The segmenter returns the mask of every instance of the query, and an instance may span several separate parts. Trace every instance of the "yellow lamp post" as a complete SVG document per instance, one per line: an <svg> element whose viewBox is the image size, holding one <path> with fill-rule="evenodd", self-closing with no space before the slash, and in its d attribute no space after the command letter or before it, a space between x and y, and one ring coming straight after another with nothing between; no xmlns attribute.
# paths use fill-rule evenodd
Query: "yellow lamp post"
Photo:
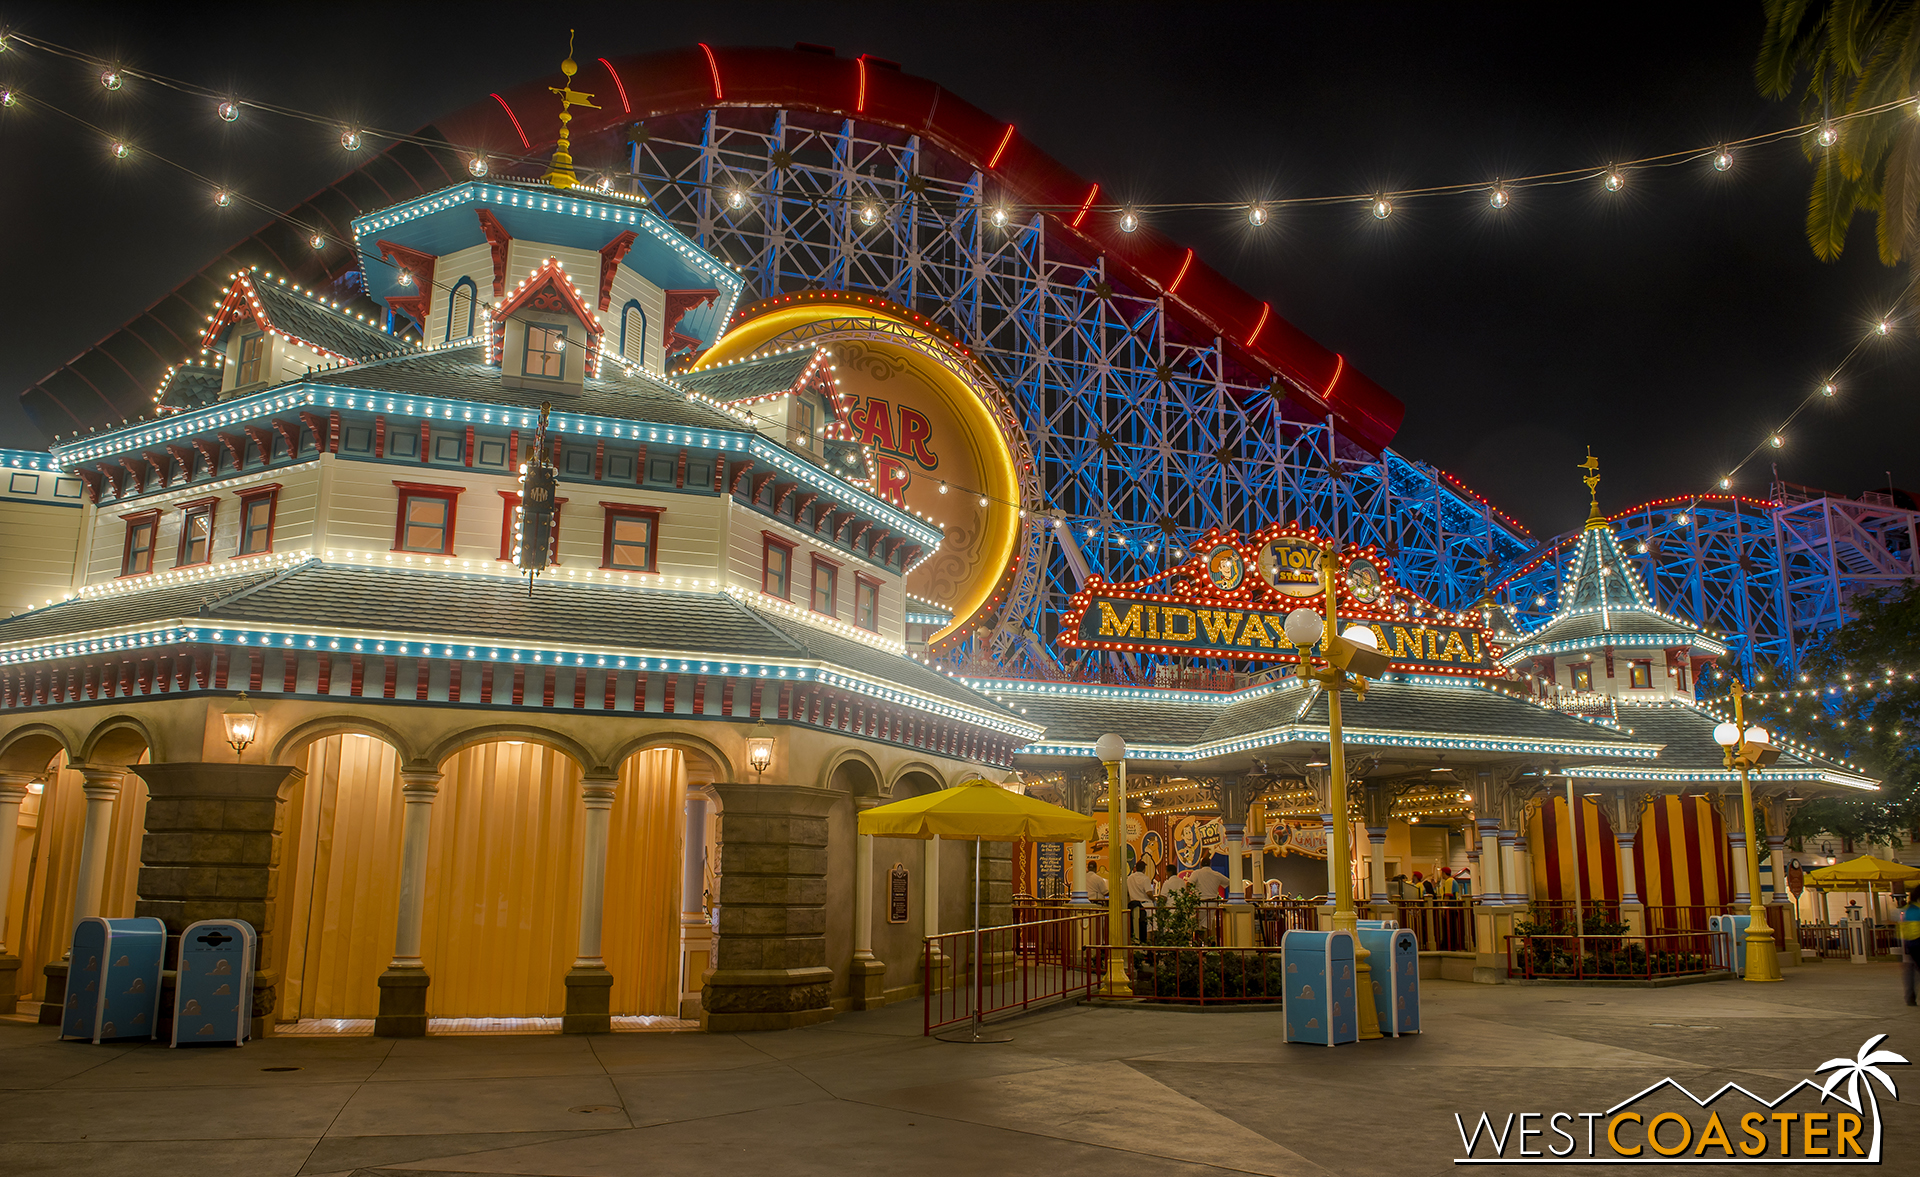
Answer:
<svg viewBox="0 0 1920 1177"><path fill-rule="evenodd" d="M1126 923L1125 800L1124 775L1126 744L1119 734L1107 733L1095 742L1095 753L1107 772L1109 831L1107 856L1109 937L1108 970L1101 992L1109 997L1132 997L1133 993L1126 966L1128 940Z"/></svg>
<svg viewBox="0 0 1920 1177"><path fill-rule="evenodd" d="M1333 929L1354 936L1355 974L1359 1036L1363 1039L1380 1038L1368 952L1358 941L1356 912L1353 905L1348 782L1344 754L1341 711L1343 691L1350 685L1363 701L1367 682L1385 672L1389 664L1369 627L1354 624L1343 633L1336 631L1338 552L1330 542L1320 552L1320 578L1324 601L1324 616L1304 608L1295 610L1285 619L1284 632L1300 652L1301 676L1321 685L1328 692L1330 808L1334 818L1329 856L1339 865L1333 873L1334 897ZM1316 666L1307 648L1318 641L1324 666Z"/></svg>
<svg viewBox="0 0 1920 1177"><path fill-rule="evenodd" d="M1742 788L1743 819L1750 898L1750 921L1746 933L1746 972L1743 980L1758 982L1783 981L1772 932L1761 897L1755 817L1750 771L1770 764L1779 756L1779 749L1771 745L1769 732L1758 726L1747 727L1744 720L1743 689L1736 681L1731 690L1735 720L1715 726L1714 739L1723 749L1723 759L1727 768L1738 770Z"/></svg>

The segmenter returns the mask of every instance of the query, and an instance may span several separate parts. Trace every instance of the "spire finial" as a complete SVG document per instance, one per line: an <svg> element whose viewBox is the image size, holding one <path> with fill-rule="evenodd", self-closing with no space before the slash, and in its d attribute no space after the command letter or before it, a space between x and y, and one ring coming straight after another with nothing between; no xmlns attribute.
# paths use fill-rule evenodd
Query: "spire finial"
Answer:
<svg viewBox="0 0 1920 1177"><path fill-rule="evenodd" d="M1599 459L1593 455L1589 446L1586 460L1576 466L1588 472L1581 478L1589 490L1590 500L1590 513L1585 525L1585 530L1606 526L1606 521L1600 512L1597 500L1597 488L1601 480L1599 469Z"/></svg>
<svg viewBox="0 0 1920 1177"><path fill-rule="evenodd" d="M573 57L574 30L569 29L569 54L560 66L566 82L562 87L549 87L549 91L561 97L562 107L559 117L559 131L554 152L548 170L542 178L551 185L564 190L573 187L577 182L570 153L569 126L571 119L569 108L576 106L598 109L597 105L589 101L594 94L575 91L571 87L571 80L577 74L578 66Z"/></svg>

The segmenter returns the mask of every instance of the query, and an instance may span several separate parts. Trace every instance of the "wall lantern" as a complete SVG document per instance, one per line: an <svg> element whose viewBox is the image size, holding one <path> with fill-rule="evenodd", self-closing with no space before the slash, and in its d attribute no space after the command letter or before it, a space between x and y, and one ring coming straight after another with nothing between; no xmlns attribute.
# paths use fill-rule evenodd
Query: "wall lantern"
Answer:
<svg viewBox="0 0 1920 1177"><path fill-rule="evenodd" d="M258 733L258 715L246 696L245 692L241 692L233 704L226 709L222 716L225 728L227 742L234 748L237 758L255 739Z"/></svg>
<svg viewBox="0 0 1920 1177"><path fill-rule="evenodd" d="M749 765L758 778L769 769L773 761L774 737L763 721L757 722L747 738L748 757Z"/></svg>

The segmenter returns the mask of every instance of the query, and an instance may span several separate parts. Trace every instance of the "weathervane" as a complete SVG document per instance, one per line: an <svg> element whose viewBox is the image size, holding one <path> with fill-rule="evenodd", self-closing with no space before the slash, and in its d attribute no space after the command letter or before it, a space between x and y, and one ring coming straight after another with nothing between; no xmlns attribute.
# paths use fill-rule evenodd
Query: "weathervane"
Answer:
<svg viewBox="0 0 1920 1177"><path fill-rule="evenodd" d="M577 181L570 152L569 125L571 118L569 108L576 106L599 109L597 105L589 101L595 95L571 89L571 79L577 74L578 66L573 57L574 30L569 30L569 54L560 67L568 82L561 87L549 87L549 91L562 98L562 108L559 118L559 133L549 168L542 178L552 186L564 190L575 186Z"/></svg>
<svg viewBox="0 0 1920 1177"><path fill-rule="evenodd" d="M1588 471L1582 480L1589 490L1590 500L1590 513L1585 525L1587 529L1605 526L1605 520L1599 510L1597 499L1597 488L1601 480L1598 458L1592 454L1589 446L1586 460L1582 463L1577 464L1577 468Z"/></svg>

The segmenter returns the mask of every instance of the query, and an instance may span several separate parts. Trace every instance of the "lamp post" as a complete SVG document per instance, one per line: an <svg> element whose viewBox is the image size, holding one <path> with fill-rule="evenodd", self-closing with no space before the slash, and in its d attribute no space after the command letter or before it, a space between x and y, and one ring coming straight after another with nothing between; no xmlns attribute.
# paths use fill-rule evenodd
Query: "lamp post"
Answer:
<svg viewBox="0 0 1920 1177"><path fill-rule="evenodd" d="M1284 620L1284 632L1300 653L1300 676L1324 686L1328 697L1330 805L1334 818L1329 856L1339 865L1333 877L1334 897L1333 929L1354 936L1355 974L1359 1037L1366 1040L1380 1037L1368 951L1358 942L1356 913L1353 905L1348 782L1344 754L1341 711L1343 691L1351 684L1358 698L1364 700L1367 681L1384 673L1390 662L1379 650L1371 628L1353 624L1343 633L1337 632L1335 577L1339 567L1337 549L1329 542L1320 551L1320 578L1324 604L1323 616L1307 608L1296 609ZM1318 641L1324 666L1316 667L1307 649Z"/></svg>
<svg viewBox="0 0 1920 1177"><path fill-rule="evenodd" d="M1131 997L1133 993L1126 969L1127 948L1125 846L1124 818L1125 814L1124 769L1126 746L1122 736L1109 732L1095 742L1095 753L1107 772L1109 831L1107 858L1109 939L1108 970L1102 990L1106 996Z"/></svg>
<svg viewBox="0 0 1920 1177"><path fill-rule="evenodd" d="M1760 726L1745 726L1742 687L1735 681L1731 691L1735 720L1715 726L1714 739L1722 747L1725 766L1738 771L1741 783L1750 906L1750 920L1746 935L1746 981L1762 982L1782 980L1772 932L1762 903L1758 867L1757 836L1750 771L1770 764L1779 756L1779 749L1771 745L1769 733Z"/></svg>

